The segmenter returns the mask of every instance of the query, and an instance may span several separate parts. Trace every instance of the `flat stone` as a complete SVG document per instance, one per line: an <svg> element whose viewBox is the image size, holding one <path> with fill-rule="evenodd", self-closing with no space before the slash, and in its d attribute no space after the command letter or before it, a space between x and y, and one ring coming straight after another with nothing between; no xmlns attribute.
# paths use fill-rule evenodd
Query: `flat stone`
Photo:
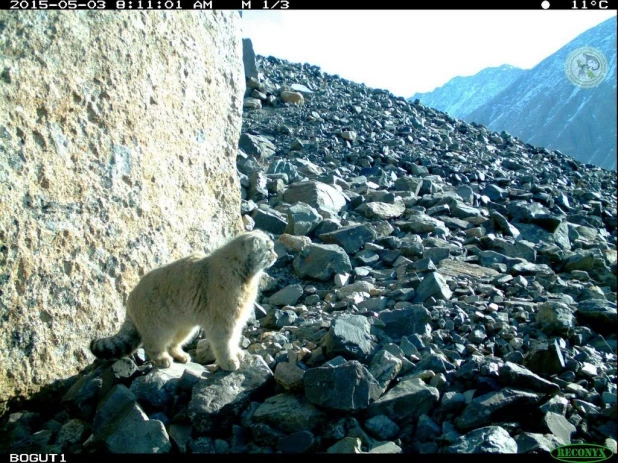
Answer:
<svg viewBox="0 0 618 463"><path fill-rule="evenodd" d="M399 201L391 204L382 202L373 202L365 203L357 207L355 211L370 219L381 219L383 220L399 218L406 211L405 204L401 201Z"/></svg>
<svg viewBox="0 0 618 463"><path fill-rule="evenodd" d="M306 430L310 431L321 425L326 418L325 414L303 398L290 394L286 393L268 397L253 413L252 420L259 423L264 423L287 433L292 433Z"/></svg>
<svg viewBox="0 0 618 463"><path fill-rule="evenodd" d="M571 435L576 432L576 427L567 420L563 415L552 412L547 412L543 419L543 423L549 432L563 445L571 444Z"/></svg>
<svg viewBox="0 0 618 463"><path fill-rule="evenodd" d="M400 430L399 426L385 415L377 415L370 418L365 421L365 427L370 434L382 441L394 439L399 435Z"/></svg>
<svg viewBox="0 0 618 463"><path fill-rule="evenodd" d="M369 369L369 371L381 387L381 393L384 393L392 381L399 373L402 367L402 361L387 351L385 350L380 350L377 354L373 356Z"/></svg>
<svg viewBox="0 0 618 463"><path fill-rule="evenodd" d="M420 304L408 304L408 308L403 309L387 310L381 311L378 316L380 320L384 323L385 327L384 329L389 336L397 338L417 334L429 334L431 331L430 321L431 323L431 316L428 310Z"/></svg>
<svg viewBox="0 0 618 463"><path fill-rule="evenodd" d="M443 300L449 300L453 294L448 285L444 277L439 272L433 272L426 276L416 290L415 302L423 302L429 298L432 297Z"/></svg>
<svg viewBox="0 0 618 463"><path fill-rule="evenodd" d="M275 145L268 139L262 136L243 133L240 137L239 142L239 148L248 154L260 158L267 158L273 155L276 151Z"/></svg>
<svg viewBox="0 0 618 463"><path fill-rule="evenodd" d="M303 290L302 285L296 284L294 285L289 285L283 288L268 298L268 303L272 305L280 306L284 306L293 305L298 301L303 294Z"/></svg>
<svg viewBox="0 0 618 463"><path fill-rule="evenodd" d="M522 432L515 437L518 449L517 453L528 453L532 452L537 453L549 453L555 448L563 445L556 437L550 434L543 434L526 432Z"/></svg>
<svg viewBox="0 0 618 463"><path fill-rule="evenodd" d="M173 400L179 380L187 368L200 376L206 369L201 365L190 362L186 364L182 364L174 362L167 368L155 368L145 375L137 378L131 384L130 389L137 399L144 405L154 410L163 410L170 406Z"/></svg>
<svg viewBox="0 0 618 463"><path fill-rule="evenodd" d="M466 435L460 437L450 446L446 449L447 453L480 454L484 453L497 454L502 454L517 453L517 443L502 427L496 426L488 426L468 432Z"/></svg>
<svg viewBox="0 0 618 463"><path fill-rule="evenodd" d="M303 278L307 277L324 281L328 280L336 274L349 273L353 270L348 256L344 249L337 245L328 245L312 244L305 247L296 257L293 262L293 267L294 271L298 277Z"/></svg>
<svg viewBox="0 0 618 463"><path fill-rule="evenodd" d="M381 443L371 448L368 453L371 454L400 454L403 452L401 447L393 442L387 442L385 443Z"/></svg>
<svg viewBox="0 0 618 463"><path fill-rule="evenodd" d="M332 232L319 235L319 238L326 243L331 244L336 244L342 247L348 254L352 254L360 250L366 243L375 239L375 233L371 228L366 225L352 225L350 226L346 226Z"/></svg>
<svg viewBox="0 0 618 463"><path fill-rule="evenodd" d="M406 221L398 221L394 224L403 231L419 234L428 233L435 233L438 229L448 236L449 232L444 222L424 214L415 214L407 219Z"/></svg>
<svg viewBox="0 0 618 463"><path fill-rule="evenodd" d="M511 386L519 388L535 390L540 392L555 393L560 391L559 385L546 380L520 365L508 361L498 369L501 381L508 386Z"/></svg>
<svg viewBox="0 0 618 463"><path fill-rule="evenodd" d="M460 261L452 260L441 260L438 266L441 274L455 278L462 277L468 277L476 279L487 278L492 278L501 274L496 270L478 265Z"/></svg>
<svg viewBox="0 0 618 463"><path fill-rule="evenodd" d="M360 438L346 437L337 442L327 449L327 453L341 453L345 454L354 453L362 453L361 448L362 444Z"/></svg>
<svg viewBox="0 0 618 463"><path fill-rule="evenodd" d="M404 379L395 386L382 397L373 403L368 410L368 416L384 415L397 422L405 422L419 418L423 414L427 413L435 406L439 399L439 393L436 388L426 386L422 380L417 378Z"/></svg>
<svg viewBox="0 0 618 463"><path fill-rule="evenodd" d="M312 181L300 182L290 184L284 194L284 201L293 204L300 202L305 203L317 209L318 211L323 210L333 213L338 213L346 204L345 197L335 188L329 185L320 182Z"/></svg>
<svg viewBox="0 0 618 463"><path fill-rule="evenodd" d="M225 426L230 426L231 422L249 402L252 396L264 388L273 377L273 373L261 357L246 354L240 368L235 371L219 371L205 377L194 387L191 399L188 405L187 413L195 429L199 432L208 433Z"/></svg>
<svg viewBox="0 0 618 463"><path fill-rule="evenodd" d="M490 393L474 398L472 402L466 407L462 413L455 421L456 426L460 429L465 430L485 425L500 419L505 419L505 414L508 418L511 414L524 413L532 406L536 405L540 399L540 395L523 391L515 390L507 387L500 391Z"/></svg>
<svg viewBox="0 0 618 463"><path fill-rule="evenodd" d="M284 232L293 235L302 236L310 234L320 223L323 219L322 217L315 208L307 204L300 202L294 204L287 209L287 226Z"/></svg>
<svg viewBox="0 0 618 463"><path fill-rule="evenodd" d="M305 394L308 400L319 406L339 410L353 411L367 408L369 404L381 395L381 387L365 367L356 361L350 361L339 366L313 368L306 371L304 376Z"/></svg>
<svg viewBox="0 0 618 463"><path fill-rule="evenodd" d="M332 321L329 330L324 339L324 343L326 355L331 358L341 355L347 358L364 361L374 352L375 346L373 339L370 333L370 324L366 317L359 315L354 315L344 314Z"/></svg>
<svg viewBox="0 0 618 463"><path fill-rule="evenodd" d="M539 323L542 331L548 335L555 334L567 334L570 329L574 328L575 324L575 318L572 309L564 303L556 301L549 301L539 304L535 319L537 323Z"/></svg>
<svg viewBox="0 0 618 463"><path fill-rule="evenodd" d="M285 389L287 390L294 391L302 390L303 386L303 379L305 371L299 367L290 363L282 362L277 364L274 374L275 381Z"/></svg>
<svg viewBox="0 0 618 463"><path fill-rule="evenodd" d="M286 454L293 453L306 453L311 451L316 444L315 436L309 431L304 430L302 431L296 432L282 438L278 442L278 450L282 453Z"/></svg>

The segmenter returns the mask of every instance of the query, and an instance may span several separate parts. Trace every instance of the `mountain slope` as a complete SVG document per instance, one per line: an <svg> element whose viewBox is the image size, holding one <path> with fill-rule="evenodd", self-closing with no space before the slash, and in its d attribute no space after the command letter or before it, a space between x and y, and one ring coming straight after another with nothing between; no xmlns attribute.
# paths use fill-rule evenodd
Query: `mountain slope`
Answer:
<svg viewBox="0 0 618 463"><path fill-rule="evenodd" d="M420 100L423 104L446 112L454 117L462 119L473 111L486 103L505 89L528 71L507 64L498 67L486 68L472 76L458 76L452 79L444 85L430 92L422 93L415 93L408 101Z"/></svg>
<svg viewBox="0 0 618 463"><path fill-rule="evenodd" d="M594 164L607 169L616 169L616 18L611 18L584 33L544 60L498 95L465 117L465 121L481 123L496 131L505 130L529 143L559 150L585 163ZM602 83L594 88L581 88L570 82L565 73L565 61L570 53L580 47L593 47L601 51L607 60L608 72Z"/></svg>

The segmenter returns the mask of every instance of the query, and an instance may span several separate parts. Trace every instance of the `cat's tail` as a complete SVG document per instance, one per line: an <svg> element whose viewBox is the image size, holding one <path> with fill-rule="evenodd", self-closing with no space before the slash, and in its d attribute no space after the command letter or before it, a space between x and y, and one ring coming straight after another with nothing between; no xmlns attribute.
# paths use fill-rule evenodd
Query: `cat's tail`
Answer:
<svg viewBox="0 0 618 463"><path fill-rule="evenodd" d="M118 359L135 352L141 344L141 336L133 322L127 318L119 331L116 335L110 337L97 339L93 340L90 344L90 350L97 358L104 359Z"/></svg>

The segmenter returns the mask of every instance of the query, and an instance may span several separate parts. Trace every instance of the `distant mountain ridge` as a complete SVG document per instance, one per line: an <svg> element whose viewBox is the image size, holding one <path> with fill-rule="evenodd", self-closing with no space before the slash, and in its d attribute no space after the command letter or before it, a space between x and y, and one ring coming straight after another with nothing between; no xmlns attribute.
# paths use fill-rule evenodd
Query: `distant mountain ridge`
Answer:
<svg viewBox="0 0 618 463"><path fill-rule="evenodd" d="M484 70L469 78L455 78L444 86L419 99L425 104L449 112L454 117L482 124L495 131L506 131L528 143L560 151L584 163L593 164L609 170L616 170L616 18L614 17L586 31L530 70L524 72L509 85L471 111L466 105L483 99L474 100L467 95L479 86L480 76L484 78ZM602 52L607 60L607 75L600 85L592 88L583 88L571 83L565 72L565 63L569 54L580 47L592 47ZM444 91L452 82L459 84L457 91ZM466 101L465 105L459 104L457 100ZM467 89L460 86L465 84L469 85Z"/></svg>
<svg viewBox="0 0 618 463"><path fill-rule="evenodd" d="M430 92L414 94L408 101L420 100L424 105L432 107L447 113L453 117L463 119L470 113L483 105L501 92L528 71L511 65L505 64L497 67L486 68L472 76L458 76L452 79L444 85Z"/></svg>

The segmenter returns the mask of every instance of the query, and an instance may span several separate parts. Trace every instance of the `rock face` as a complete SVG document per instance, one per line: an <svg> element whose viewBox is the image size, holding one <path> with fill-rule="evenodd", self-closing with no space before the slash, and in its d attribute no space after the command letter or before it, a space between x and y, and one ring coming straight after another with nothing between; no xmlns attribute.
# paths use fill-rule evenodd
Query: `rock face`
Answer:
<svg viewBox="0 0 618 463"><path fill-rule="evenodd" d="M126 296L144 272L195 251L210 249L241 230L239 180L234 173L244 87L239 15L222 11L188 15L164 15L139 12L123 18L111 12L22 12L18 15L0 11L1 34L0 129L0 240L2 244L0 288L0 350L4 353L0 368L0 402L14 395L28 395L51 381L73 375L91 359L87 346L93 337L114 332L122 321Z"/></svg>

